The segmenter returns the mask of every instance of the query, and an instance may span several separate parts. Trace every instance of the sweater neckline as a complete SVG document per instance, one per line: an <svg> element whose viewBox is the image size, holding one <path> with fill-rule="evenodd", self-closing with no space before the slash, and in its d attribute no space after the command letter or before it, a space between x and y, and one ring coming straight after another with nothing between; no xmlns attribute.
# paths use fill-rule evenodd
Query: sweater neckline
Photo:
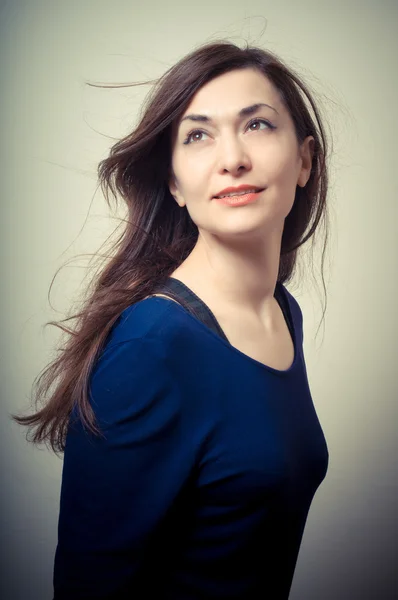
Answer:
<svg viewBox="0 0 398 600"><path fill-rule="evenodd" d="M294 370L299 358L298 338L294 319L293 318L293 312L289 297L286 290L281 282L277 281L274 296L276 298L281 309L292 339L294 350L294 355L292 363L288 369L283 370L277 369L266 364L251 357L231 344L225 335L215 331L190 312L181 304L177 304L177 309L180 309L202 327L207 332L220 342L229 348L233 352L239 354L247 360L259 366L264 369L280 376L287 376ZM214 315L208 306L185 284L178 279L172 277L167 278L176 283L199 301L216 323L218 323ZM173 300L169 300L172 304L176 304ZM282 302L285 309L283 311ZM167 301L167 298L162 298Z"/></svg>

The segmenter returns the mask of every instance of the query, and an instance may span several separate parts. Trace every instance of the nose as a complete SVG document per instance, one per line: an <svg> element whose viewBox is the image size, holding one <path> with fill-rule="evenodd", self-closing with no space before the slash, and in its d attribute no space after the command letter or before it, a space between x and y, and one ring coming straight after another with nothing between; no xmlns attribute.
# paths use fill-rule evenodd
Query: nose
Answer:
<svg viewBox="0 0 398 600"><path fill-rule="evenodd" d="M237 174L242 171L251 170L251 160L247 149L242 141L234 135L227 136L222 140L220 140L219 147L219 156L218 160L219 166L219 172L222 173L228 172L232 174Z"/></svg>

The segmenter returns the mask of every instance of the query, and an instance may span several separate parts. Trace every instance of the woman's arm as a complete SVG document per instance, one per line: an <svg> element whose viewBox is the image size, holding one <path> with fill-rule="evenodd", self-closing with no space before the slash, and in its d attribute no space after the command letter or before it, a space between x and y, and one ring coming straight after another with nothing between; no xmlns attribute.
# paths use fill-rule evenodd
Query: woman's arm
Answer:
<svg viewBox="0 0 398 600"><path fill-rule="evenodd" d="M157 528L189 476L194 460L184 443L181 413L181 400L176 383L171 378L162 360L156 356L149 342L137 338L114 345L106 350L94 372L91 383L91 405L106 439L95 437L84 430L79 421L69 428L65 451L61 492L58 538L54 568L54 600L86 598L123 598L123 592L136 591L134 587L143 566L151 535Z"/></svg>

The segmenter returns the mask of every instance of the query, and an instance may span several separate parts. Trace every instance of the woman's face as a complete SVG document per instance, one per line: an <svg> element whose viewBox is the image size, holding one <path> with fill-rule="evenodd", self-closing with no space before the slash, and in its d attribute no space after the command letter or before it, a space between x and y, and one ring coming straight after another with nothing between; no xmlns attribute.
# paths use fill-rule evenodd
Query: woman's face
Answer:
<svg viewBox="0 0 398 600"><path fill-rule="evenodd" d="M297 185L304 187L310 176L313 137L309 136L300 147L296 137L293 122L276 89L264 75L255 69L242 69L228 72L214 79L202 87L195 95L185 112L174 126L172 146L172 177L169 183L169 190L180 206L186 206L192 219L202 233L207 231L215 235L241 235L262 232L270 227L283 227L283 222L293 206ZM228 186L236 187L245 184L263 190L252 203L240 206L229 206L221 203L213 198ZM248 110L255 105L261 105Z"/></svg>

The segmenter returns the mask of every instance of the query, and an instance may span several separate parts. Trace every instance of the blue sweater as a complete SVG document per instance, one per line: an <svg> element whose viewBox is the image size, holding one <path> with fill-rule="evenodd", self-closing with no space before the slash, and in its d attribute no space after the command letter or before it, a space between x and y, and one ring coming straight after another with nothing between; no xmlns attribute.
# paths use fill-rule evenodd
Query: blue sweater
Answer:
<svg viewBox="0 0 398 600"><path fill-rule="evenodd" d="M268 367L242 353L173 301L153 296L125 309L112 331L90 377L90 402L104 437L95 437L83 428L78 418L70 419L64 456L57 546L54 567L54 600L69 599L192 600L207 599L264 600L288 599L290 589L308 511L315 492L327 472L328 449L311 399L303 353L302 312L294 297L281 285L289 308L295 351L294 364L285 372Z"/></svg>

